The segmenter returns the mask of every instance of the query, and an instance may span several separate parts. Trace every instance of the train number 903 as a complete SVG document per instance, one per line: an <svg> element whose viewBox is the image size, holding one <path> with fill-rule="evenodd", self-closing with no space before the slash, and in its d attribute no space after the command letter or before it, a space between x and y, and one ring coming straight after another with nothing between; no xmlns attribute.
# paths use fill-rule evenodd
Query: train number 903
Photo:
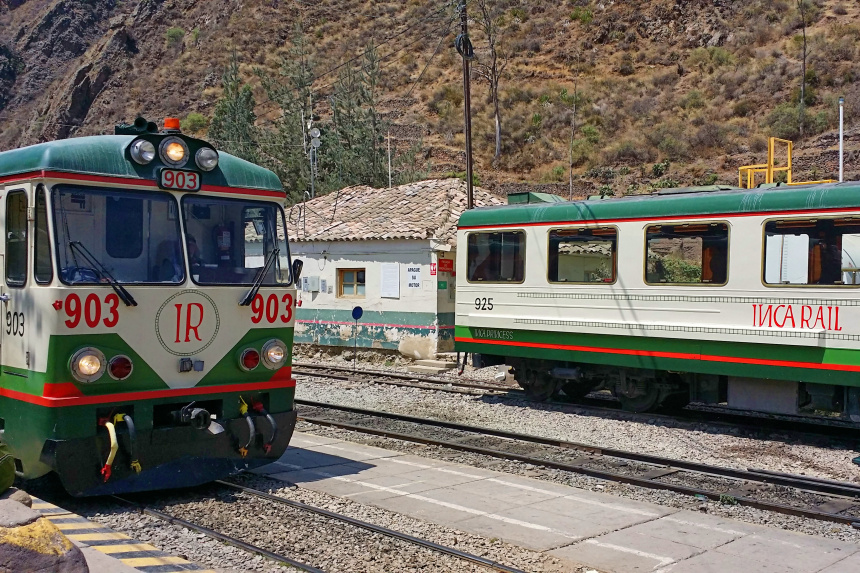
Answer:
<svg viewBox="0 0 860 573"><path fill-rule="evenodd" d="M475 298L475 306L476 310L493 310L494 307L493 302L493 298Z"/></svg>
<svg viewBox="0 0 860 573"><path fill-rule="evenodd" d="M7 311L6 314L6 335L24 336L24 325L25 321L24 314L22 313Z"/></svg>

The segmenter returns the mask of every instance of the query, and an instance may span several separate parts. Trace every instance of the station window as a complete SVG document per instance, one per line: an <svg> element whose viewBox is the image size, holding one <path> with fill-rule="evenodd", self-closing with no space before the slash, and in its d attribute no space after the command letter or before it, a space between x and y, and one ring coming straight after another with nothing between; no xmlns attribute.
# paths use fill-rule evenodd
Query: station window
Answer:
<svg viewBox="0 0 860 573"><path fill-rule="evenodd" d="M6 209L6 263L5 268L7 284L11 286L22 286L26 283L27 267L27 197L24 191L14 191L7 194Z"/></svg>
<svg viewBox="0 0 860 573"><path fill-rule="evenodd" d="M860 216L832 219L778 220L765 223L764 282L770 285L820 285L851 286L860 284Z"/></svg>
<svg viewBox="0 0 860 573"><path fill-rule="evenodd" d="M37 283L42 284L50 283L53 278L52 257L51 246L49 238L46 197L46 193L43 186L39 186L35 198L36 207L35 212L34 237L34 277Z"/></svg>
<svg viewBox="0 0 860 573"><path fill-rule="evenodd" d="M338 296L344 298L365 298L365 269L338 269Z"/></svg>
<svg viewBox="0 0 860 573"><path fill-rule="evenodd" d="M467 261L467 281L472 282L524 282L524 260L525 234L521 231L508 231L506 232L487 232L469 233L468 238Z"/></svg>
<svg viewBox="0 0 860 573"><path fill-rule="evenodd" d="M646 260L645 279L647 284L699 284L722 285L726 283L728 271L728 225L724 223L692 223L688 224L657 225L646 227Z"/></svg>
<svg viewBox="0 0 860 573"><path fill-rule="evenodd" d="M548 267L548 282L577 283L615 283L617 230L613 228L600 228L598 229L559 229L550 231L549 236Z"/></svg>

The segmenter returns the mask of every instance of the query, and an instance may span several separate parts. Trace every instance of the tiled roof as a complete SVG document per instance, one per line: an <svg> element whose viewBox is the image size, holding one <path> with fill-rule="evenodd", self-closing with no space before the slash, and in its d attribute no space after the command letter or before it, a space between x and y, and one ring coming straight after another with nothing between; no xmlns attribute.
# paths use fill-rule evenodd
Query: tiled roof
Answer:
<svg viewBox="0 0 860 573"><path fill-rule="evenodd" d="M303 217L297 217L300 206L295 206L291 214L289 233L293 242L399 239L427 239L434 238L453 244L455 239L457 222L466 205L466 183L459 179L423 181L391 188L376 189L366 186L349 187L309 201L303 205ZM476 187L474 193L475 206L501 205L504 200Z"/></svg>

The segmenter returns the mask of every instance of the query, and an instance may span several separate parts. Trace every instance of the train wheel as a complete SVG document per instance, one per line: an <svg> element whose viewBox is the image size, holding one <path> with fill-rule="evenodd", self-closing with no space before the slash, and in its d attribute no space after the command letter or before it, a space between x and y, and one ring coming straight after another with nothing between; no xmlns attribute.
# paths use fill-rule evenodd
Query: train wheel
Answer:
<svg viewBox="0 0 860 573"><path fill-rule="evenodd" d="M634 391L627 393L615 393L620 402L623 410L633 412L646 412L652 410L658 406L661 401L661 391L655 381L651 380L646 382L638 382Z"/></svg>
<svg viewBox="0 0 860 573"><path fill-rule="evenodd" d="M586 396L592 390L592 384L579 381L568 381L563 384L561 388L565 395L572 400L579 400Z"/></svg>
<svg viewBox="0 0 860 573"><path fill-rule="evenodd" d="M553 378L534 369L528 369L525 373L525 383L519 383L525 391L528 398L537 401L546 401L557 391L557 382Z"/></svg>

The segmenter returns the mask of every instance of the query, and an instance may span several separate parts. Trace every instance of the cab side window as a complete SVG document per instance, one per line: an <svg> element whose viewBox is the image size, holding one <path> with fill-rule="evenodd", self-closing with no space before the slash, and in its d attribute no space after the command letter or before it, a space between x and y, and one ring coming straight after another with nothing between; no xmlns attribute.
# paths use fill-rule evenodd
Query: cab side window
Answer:
<svg viewBox="0 0 860 573"><path fill-rule="evenodd" d="M6 231L5 244L6 254L5 263L6 281L9 286L22 286L26 283L27 269L27 246L28 242L27 231L27 196L23 190L9 192L7 196L6 205Z"/></svg>
<svg viewBox="0 0 860 573"><path fill-rule="evenodd" d="M50 283L53 278L52 253L49 236L46 200L46 193L44 187L40 186L37 191L35 199L36 207L35 211L34 242L34 277L37 283L42 284Z"/></svg>

